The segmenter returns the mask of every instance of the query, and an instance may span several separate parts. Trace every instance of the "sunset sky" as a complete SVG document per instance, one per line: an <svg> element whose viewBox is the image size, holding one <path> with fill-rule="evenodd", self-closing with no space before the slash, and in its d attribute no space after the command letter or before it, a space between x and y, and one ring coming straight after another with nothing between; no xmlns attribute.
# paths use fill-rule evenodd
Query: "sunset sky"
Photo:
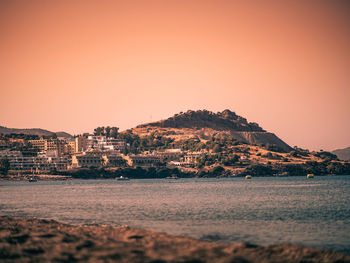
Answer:
<svg viewBox="0 0 350 263"><path fill-rule="evenodd" d="M216 112L227 108L273 132L290 145L316 150L331 150L350 147L350 1L226 1L222 0L104 1L29 1L1 0L0 5L0 78L1 95L0 112L0 125L13 128L42 128L54 131L64 131L74 134L92 131L95 127L103 125L118 126L122 130L147 122L167 118L180 111L206 109Z"/></svg>

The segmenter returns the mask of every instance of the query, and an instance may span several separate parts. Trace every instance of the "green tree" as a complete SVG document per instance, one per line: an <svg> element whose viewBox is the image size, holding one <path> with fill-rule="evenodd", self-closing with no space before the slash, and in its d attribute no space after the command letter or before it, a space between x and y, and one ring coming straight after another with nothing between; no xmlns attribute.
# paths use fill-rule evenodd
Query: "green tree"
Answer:
<svg viewBox="0 0 350 263"><path fill-rule="evenodd" d="M117 127L111 127L110 133L110 137L111 137L116 139L118 136L118 132L119 128Z"/></svg>
<svg viewBox="0 0 350 263"><path fill-rule="evenodd" d="M108 126L104 128L105 132L105 136L108 137L110 137L111 128L112 127Z"/></svg>
<svg viewBox="0 0 350 263"><path fill-rule="evenodd" d="M222 165L223 164L226 166L233 166L237 161L238 163L239 157L239 156L235 154L233 155L231 155L226 158L222 161Z"/></svg>
<svg viewBox="0 0 350 263"><path fill-rule="evenodd" d="M8 159L6 158L4 159L0 159L0 174L5 174L5 175L7 174L9 169L10 169L10 163Z"/></svg>
<svg viewBox="0 0 350 263"><path fill-rule="evenodd" d="M97 136L105 135L105 128L103 127L98 127L94 129L94 135Z"/></svg>
<svg viewBox="0 0 350 263"><path fill-rule="evenodd" d="M210 172L211 174L215 176L219 176L223 174L225 171L225 169L221 166L217 166L213 168Z"/></svg>

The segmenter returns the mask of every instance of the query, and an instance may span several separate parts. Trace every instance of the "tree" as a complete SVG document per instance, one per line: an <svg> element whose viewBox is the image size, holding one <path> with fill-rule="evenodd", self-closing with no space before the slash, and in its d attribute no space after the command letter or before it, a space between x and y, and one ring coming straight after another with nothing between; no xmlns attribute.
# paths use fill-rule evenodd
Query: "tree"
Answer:
<svg viewBox="0 0 350 263"><path fill-rule="evenodd" d="M119 128L117 127L111 127L110 133L110 137L111 137L116 139L118 136L118 132Z"/></svg>
<svg viewBox="0 0 350 263"><path fill-rule="evenodd" d="M270 176L274 174L274 172L271 166L267 166L260 164L251 164L253 165L249 165L246 170L246 173L255 176Z"/></svg>
<svg viewBox="0 0 350 263"><path fill-rule="evenodd" d="M222 162L225 166L233 166L237 161L238 163L239 157L239 156L235 154L233 155L231 155L224 159Z"/></svg>
<svg viewBox="0 0 350 263"><path fill-rule="evenodd" d="M7 174L9 169L10 169L10 163L8 159L7 158L5 159L0 159L0 174L5 174L5 175Z"/></svg>
<svg viewBox="0 0 350 263"><path fill-rule="evenodd" d="M215 176L219 176L223 174L225 171L225 169L221 166L217 166L215 167L209 172Z"/></svg>
<svg viewBox="0 0 350 263"><path fill-rule="evenodd" d="M105 127L98 127L94 129L94 135L97 136L105 135L104 128Z"/></svg>
<svg viewBox="0 0 350 263"><path fill-rule="evenodd" d="M119 128L117 127L112 127L108 126L106 127L102 126L94 129L94 135L97 136L102 136L111 137L116 139L118 136L118 132Z"/></svg>
<svg viewBox="0 0 350 263"><path fill-rule="evenodd" d="M104 128L105 132L105 136L108 137L110 137L111 128L112 127L108 126Z"/></svg>
<svg viewBox="0 0 350 263"><path fill-rule="evenodd" d="M321 151L315 154L315 156L321 158L321 159L329 161L334 160L338 160L337 156L329 152L325 151L322 151L321 149Z"/></svg>

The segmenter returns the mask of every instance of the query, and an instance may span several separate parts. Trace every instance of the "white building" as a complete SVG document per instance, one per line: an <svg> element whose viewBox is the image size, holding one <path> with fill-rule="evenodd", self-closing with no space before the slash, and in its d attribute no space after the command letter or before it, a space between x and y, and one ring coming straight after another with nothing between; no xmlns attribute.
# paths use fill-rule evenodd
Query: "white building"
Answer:
<svg viewBox="0 0 350 263"><path fill-rule="evenodd" d="M96 151L115 151L119 152L125 149L126 145L125 141L112 138L108 138L105 136L99 136L89 135L87 138L86 146L87 144L87 149L92 149Z"/></svg>
<svg viewBox="0 0 350 263"><path fill-rule="evenodd" d="M205 155L205 153L201 152L191 152L187 153L184 157L184 163L187 164L195 164L198 160L200 157Z"/></svg>

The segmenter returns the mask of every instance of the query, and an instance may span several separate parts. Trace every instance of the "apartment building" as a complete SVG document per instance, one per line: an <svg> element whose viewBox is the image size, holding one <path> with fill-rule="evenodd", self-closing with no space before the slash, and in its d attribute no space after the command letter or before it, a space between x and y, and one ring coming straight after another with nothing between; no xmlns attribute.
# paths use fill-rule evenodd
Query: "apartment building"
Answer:
<svg viewBox="0 0 350 263"><path fill-rule="evenodd" d="M34 160L34 165L35 171L39 172L48 171L60 171L67 170L70 162L69 158L65 157L36 157Z"/></svg>
<svg viewBox="0 0 350 263"><path fill-rule="evenodd" d="M183 159L184 164L195 164L201 156L206 155L202 152L188 152L183 158Z"/></svg>
<svg viewBox="0 0 350 263"><path fill-rule="evenodd" d="M154 155L129 155L129 165L134 166L145 166L149 167L154 166L158 166L161 161L159 157Z"/></svg>
<svg viewBox="0 0 350 263"><path fill-rule="evenodd" d="M94 167L96 168L102 166L103 164L102 154L101 153L93 152L83 152L85 153L75 154L72 157L72 168L90 168Z"/></svg>
<svg viewBox="0 0 350 263"><path fill-rule="evenodd" d="M163 149L165 150L154 151L152 154L158 157L159 157L162 162L166 160L168 161L175 160L179 160L183 153L181 149Z"/></svg>
<svg viewBox="0 0 350 263"><path fill-rule="evenodd" d="M89 135L87 138L86 148L88 149L92 149L96 151L119 151L119 152L125 149L126 145L125 141L112 138L109 138L105 136L101 136Z"/></svg>
<svg viewBox="0 0 350 263"><path fill-rule="evenodd" d="M75 153L83 152L87 150L87 136L82 135L75 138Z"/></svg>
<svg viewBox="0 0 350 263"><path fill-rule="evenodd" d="M102 154L103 164L104 166L111 167L118 167L125 166L126 164L126 160L119 154L104 154L103 156Z"/></svg>
<svg viewBox="0 0 350 263"><path fill-rule="evenodd" d="M6 150L4 151L0 151L0 159L5 158L9 160L11 170L40 172L57 170L58 171L67 170L68 166L70 162L67 157L57 157L35 156L23 156L20 151L12 151Z"/></svg>
<svg viewBox="0 0 350 263"><path fill-rule="evenodd" d="M64 153L64 142L59 140L60 139L44 139L42 138L38 140L30 140L28 141L33 147L38 149L41 151L47 151L56 150L58 153L60 155Z"/></svg>
<svg viewBox="0 0 350 263"><path fill-rule="evenodd" d="M66 142L65 140L64 147L64 153L67 154L74 154L76 151L76 141L74 140L67 140Z"/></svg>

